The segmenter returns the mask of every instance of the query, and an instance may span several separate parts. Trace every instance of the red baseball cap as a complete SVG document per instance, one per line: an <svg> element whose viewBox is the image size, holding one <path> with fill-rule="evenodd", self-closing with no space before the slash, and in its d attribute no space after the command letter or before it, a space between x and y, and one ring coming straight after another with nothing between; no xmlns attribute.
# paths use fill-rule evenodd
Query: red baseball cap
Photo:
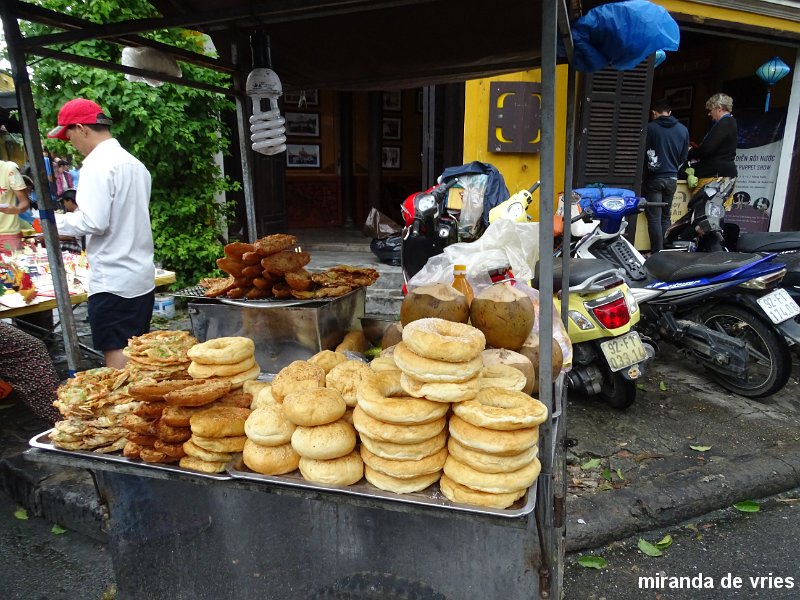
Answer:
<svg viewBox="0 0 800 600"><path fill-rule="evenodd" d="M58 115L58 126L50 131L47 135L48 138L54 138L67 140L66 133L67 128L71 125L82 124L86 125L93 124L112 125L112 119L104 113L102 108L94 102L87 99L78 98L66 102L61 108Z"/></svg>

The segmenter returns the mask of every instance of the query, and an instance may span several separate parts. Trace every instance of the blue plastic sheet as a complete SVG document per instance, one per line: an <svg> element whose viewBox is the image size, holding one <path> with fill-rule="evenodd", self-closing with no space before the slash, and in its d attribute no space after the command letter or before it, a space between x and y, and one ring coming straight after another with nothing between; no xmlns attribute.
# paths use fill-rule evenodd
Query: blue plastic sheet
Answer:
<svg viewBox="0 0 800 600"><path fill-rule="evenodd" d="M590 10L572 24L572 30L574 46L574 64L578 71L591 72L610 67L620 70L630 70L657 50L673 51L678 49L680 41L680 34L678 26L667 10L646 0L627 0L622 2L605 4Z"/></svg>

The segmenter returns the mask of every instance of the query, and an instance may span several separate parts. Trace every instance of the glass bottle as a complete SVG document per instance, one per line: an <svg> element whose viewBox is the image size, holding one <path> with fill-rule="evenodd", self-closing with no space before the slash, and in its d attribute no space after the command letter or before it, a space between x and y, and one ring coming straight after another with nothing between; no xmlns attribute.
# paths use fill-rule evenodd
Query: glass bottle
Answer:
<svg viewBox="0 0 800 600"><path fill-rule="evenodd" d="M452 284L452 287L456 289L465 295L470 306L474 297L474 293L470 284L466 277L466 265L454 265L454 276Z"/></svg>

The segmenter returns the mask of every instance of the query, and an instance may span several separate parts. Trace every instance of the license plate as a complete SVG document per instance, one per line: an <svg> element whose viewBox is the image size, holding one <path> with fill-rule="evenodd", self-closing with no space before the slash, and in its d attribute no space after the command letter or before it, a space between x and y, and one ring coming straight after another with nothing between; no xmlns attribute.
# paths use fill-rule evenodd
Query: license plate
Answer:
<svg viewBox="0 0 800 600"><path fill-rule="evenodd" d="M627 368L633 365L644 361L647 357L645 349L637 332L631 332L617 338L604 342L600 344L601 349L609 365L614 372Z"/></svg>
<svg viewBox="0 0 800 600"><path fill-rule="evenodd" d="M800 314L800 307L782 287L756 300L773 323L778 324Z"/></svg>

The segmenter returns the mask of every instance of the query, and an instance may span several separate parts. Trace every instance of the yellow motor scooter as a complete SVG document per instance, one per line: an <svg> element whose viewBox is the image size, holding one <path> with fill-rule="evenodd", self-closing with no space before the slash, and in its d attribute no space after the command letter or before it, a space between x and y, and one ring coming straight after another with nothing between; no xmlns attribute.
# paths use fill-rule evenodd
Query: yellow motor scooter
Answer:
<svg viewBox="0 0 800 600"><path fill-rule="evenodd" d="M655 348L651 341L632 330L641 317L636 300L614 265L602 259L570 259L568 289L568 333L573 349L573 367L566 375L570 389L588 395L596 395L614 408L623 409L631 405L636 397L636 382L644 373L645 363L655 355ZM557 260L553 268L553 288L555 309L560 313L564 295L561 261ZM533 287L538 287L538 263Z"/></svg>

